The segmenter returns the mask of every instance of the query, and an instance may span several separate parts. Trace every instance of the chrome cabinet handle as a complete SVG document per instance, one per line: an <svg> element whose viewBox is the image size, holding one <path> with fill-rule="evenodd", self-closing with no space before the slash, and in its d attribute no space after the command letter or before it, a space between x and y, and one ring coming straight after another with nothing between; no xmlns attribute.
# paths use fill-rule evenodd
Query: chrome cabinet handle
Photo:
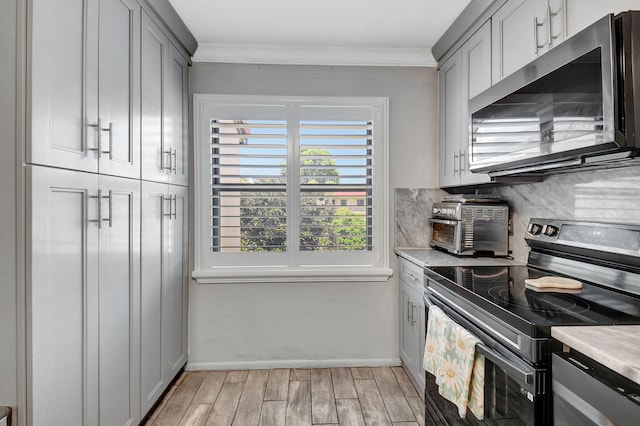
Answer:
<svg viewBox="0 0 640 426"><path fill-rule="evenodd" d="M108 138L108 143L109 145L108 150L102 150L101 153L104 154L108 154L110 161L113 157L112 158L113 130L113 123L109 121L109 124L107 128L102 128L101 131L107 131L109 135Z"/></svg>
<svg viewBox="0 0 640 426"><path fill-rule="evenodd" d="M548 33L549 39L549 46L550 48L553 42L553 41L559 38L560 34L554 36L553 34L552 27L552 19L560 14L565 4L565 0L562 1L563 7L556 12L552 12L550 4L547 8Z"/></svg>
<svg viewBox="0 0 640 426"><path fill-rule="evenodd" d="M99 159L102 154L109 154L109 159L112 159L112 151L111 149L112 145L113 123L109 121L109 124L107 128L102 127L102 119L98 118L98 124L91 124L88 126L97 129L97 148L88 148L89 151L96 151ZM102 150L102 132L105 131L109 132L109 150Z"/></svg>
<svg viewBox="0 0 640 426"><path fill-rule="evenodd" d="M161 164L161 168L160 166L161 171L166 171L170 172L172 169L172 150L170 149L166 150L162 149ZM165 164L166 164L166 159L167 155L169 159L169 164L168 168Z"/></svg>
<svg viewBox="0 0 640 426"><path fill-rule="evenodd" d="M174 194L172 197L173 204L172 215L173 219L177 219L177 195Z"/></svg>
<svg viewBox="0 0 640 426"><path fill-rule="evenodd" d="M102 192L103 191L99 190L97 196L88 196L88 199L97 199L98 201L97 210L98 208L98 218L96 219L88 219L88 222L93 223L97 223L99 230L102 226L102 213L101 204L102 196Z"/></svg>
<svg viewBox="0 0 640 426"><path fill-rule="evenodd" d="M97 147L95 148L88 148L89 151L95 151L97 152L98 160L101 156L102 152L102 135L101 137L102 129L102 122L101 118L98 118L98 123L96 124L90 124L89 127L96 128L97 130Z"/></svg>
<svg viewBox="0 0 640 426"><path fill-rule="evenodd" d="M544 26L545 22L544 21L540 22L538 22L538 17L534 17L534 27L533 25L534 33L534 42L535 48L534 52L537 56L539 49L545 48L545 44L540 45L539 43L538 36L538 28Z"/></svg>
<svg viewBox="0 0 640 426"><path fill-rule="evenodd" d="M172 154L171 155L171 167L170 171L174 173L175 174L177 174L177 151L174 147Z"/></svg>
<svg viewBox="0 0 640 426"><path fill-rule="evenodd" d="M170 221L172 217L172 196L171 193L168 197L162 196L162 216L164 217L168 217ZM167 200L169 203L169 212L165 213L166 204Z"/></svg>
<svg viewBox="0 0 640 426"><path fill-rule="evenodd" d="M459 158L459 167L460 173L464 173L466 171L466 167L464 159L466 158L466 155L464 151L460 151Z"/></svg>
<svg viewBox="0 0 640 426"><path fill-rule="evenodd" d="M416 321L414 313L417 307L417 305L412 303L412 308L411 315L412 323L411 321L412 326L416 324L417 323L417 319Z"/></svg>
<svg viewBox="0 0 640 426"><path fill-rule="evenodd" d="M112 190L108 190L108 196L103 198L108 198L109 201L108 206L109 217L107 219L103 219L103 220L108 221L109 227L113 227L113 220L112 222L113 214L113 194Z"/></svg>
<svg viewBox="0 0 640 426"><path fill-rule="evenodd" d="M407 301L407 322L410 322L411 320L411 301Z"/></svg>
<svg viewBox="0 0 640 426"><path fill-rule="evenodd" d="M108 222L110 228L113 226L112 216L113 206L112 208L113 195L112 190L109 190L107 196L102 196L102 190L98 190L98 194L95 196L88 196L89 199L98 199L98 219L88 219L88 222L93 223L97 223L100 230L103 222ZM109 216L106 218L103 217L102 212L102 199L108 199L109 201L108 208Z"/></svg>
<svg viewBox="0 0 640 426"><path fill-rule="evenodd" d="M453 171L454 175L458 173L459 173L459 153L457 151L455 154L454 152L453 167ZM458 168L456 168L457 166Z"/></svg>
<svg viewBox="0 0 640 426"><path fill-rule="evenodd" d="M419 283L419 281L418 277L417 277L411 273L409 273L407 272L408 277L412 280L417 283Z"/></svg>

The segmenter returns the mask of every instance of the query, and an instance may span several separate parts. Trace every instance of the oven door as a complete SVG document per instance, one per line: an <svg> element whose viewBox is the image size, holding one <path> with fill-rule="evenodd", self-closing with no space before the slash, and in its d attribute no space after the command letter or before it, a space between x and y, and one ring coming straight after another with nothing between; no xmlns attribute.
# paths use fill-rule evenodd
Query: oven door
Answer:
<svg viewBox="0 0 640 426"><path fill-rule="evenodd" d="M426 419L450 425L458 425L462 424L479 425L547 425L550 418L550 410L546 385L548 371L544 368L536 368L518 357L503 346L435 298L425 293L425 318L428 318L429 307L435 305L442 309L450 318L481 339L482 343L477 345L477 350L485 356L485 385L484 389L485 413L483 420L479 420L468 410L466 419L461 419L454 404L440 396L434 375L427 373L425 394L426 408Z"/></svg>
<svg viewBox="0 0 640 426"><path fill-rule="evenodd" d="M431 244L435 246L443 248L452 253L460 254L462 249L461 245L462 237L462 226L460 221L433 218L428 220L432 226L432 233Z"/></svg>

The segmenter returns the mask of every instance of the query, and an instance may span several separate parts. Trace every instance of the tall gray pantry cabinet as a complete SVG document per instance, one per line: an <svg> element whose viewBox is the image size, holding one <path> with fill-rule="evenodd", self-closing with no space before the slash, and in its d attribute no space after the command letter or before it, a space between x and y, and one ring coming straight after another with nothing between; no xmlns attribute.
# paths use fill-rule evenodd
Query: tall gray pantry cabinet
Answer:
<svg viewBox="0 0 640 426"><path fill-rule="evenodd" d="M137 425L187 361L188 231L188 63L191 51L184 44L185 27L175 32L157 12L170 8L166 0L19 0L25 13L24 139L25 257L25 407L18 414L20 424L45 425ZM169 13L170 25L183 24Z"/></svg>

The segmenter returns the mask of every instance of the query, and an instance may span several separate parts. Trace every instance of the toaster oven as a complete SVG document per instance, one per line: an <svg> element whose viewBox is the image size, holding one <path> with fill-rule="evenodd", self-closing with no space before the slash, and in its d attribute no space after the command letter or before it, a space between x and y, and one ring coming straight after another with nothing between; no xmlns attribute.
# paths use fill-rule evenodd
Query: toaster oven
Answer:
<svg viewBox="0 0 640 426"><path fill-rule="evenodd" d="M492 256L499 257L508 255L508 234L509 208L507 204L502 202L461 200L438 203L434 203L430 222L432 226L431 246L442 249L459 256Z"/></svg>

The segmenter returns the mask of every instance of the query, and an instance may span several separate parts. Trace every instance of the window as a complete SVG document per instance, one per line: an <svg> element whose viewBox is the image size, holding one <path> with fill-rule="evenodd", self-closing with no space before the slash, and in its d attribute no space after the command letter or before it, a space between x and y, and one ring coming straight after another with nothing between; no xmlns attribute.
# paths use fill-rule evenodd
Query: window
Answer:
<svg viewBox="0 0 640 426"><path fill-rule="evenodd" d="M201 282L290 280L359 279L375 280L377 274L384 280L388 275L387 227L386 128L387 100L382 98L295 98L195 95L196 125L196 270L193 275Z"/></svg>

